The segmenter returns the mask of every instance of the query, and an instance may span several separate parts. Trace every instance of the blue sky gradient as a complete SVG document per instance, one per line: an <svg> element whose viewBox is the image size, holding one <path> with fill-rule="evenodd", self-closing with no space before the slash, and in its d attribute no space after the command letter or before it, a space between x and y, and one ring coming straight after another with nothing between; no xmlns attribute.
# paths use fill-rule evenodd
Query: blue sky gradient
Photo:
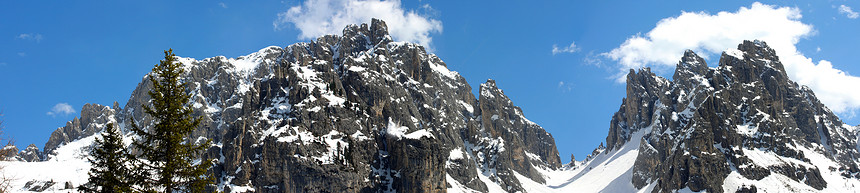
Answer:
<svg viewBox="0 0 860 193"><path fill-rule="evenodd" d="M273 25L279 18L278 14L304 3L297 1L196 1L184 2L162 1L137 2L121 1L78 2L2 1L0 6L0 109L4 113L5 135L16 140L19 147L33 143L41 148L53 131L78 115L81 107L86 103L109 105L116 101L123 105L142 78L162 56L162 50L173 48L177 55L199 59L217 56L238 57L272 45L283 46L310 40L299 38L301 31L289 22L277 29ZM602 55L622 45L628 38L646 35L664 18L678 17L683 11L707 14L738 11L740 7L750 7L754 2L728 1L652 1L402 1L400 9L441 22L442 31L429 33L434 52L447 63L448 67L464 76L474 89L489 78L496 80L497 84L524 112L526 117L542 126L555 137L563 161L572 153L581 160L605 139L612 114L617 111L625 94L625 84L614 80L620 68L619 62ZM860 19L856 18L856 10L840 10L842 5L860 8L860 1L761 1L767 5L800 9L799 21L812 26L813 32L799 40L796 46L799 52L816 62L820 60L830 61L833 67L851 75L860 74ZM850 125L860 124L855 106L837 114ZM74 112L53 109L60 103L68 104ZM572 43L576 46L567 52L553 52L553 45L562 50ZM707 59L710 66L715 66L719 56L714 54ZM659 76L671 77L672 68L658 71ZM839 85L847 89L860 90L860 85Z"/></svg>

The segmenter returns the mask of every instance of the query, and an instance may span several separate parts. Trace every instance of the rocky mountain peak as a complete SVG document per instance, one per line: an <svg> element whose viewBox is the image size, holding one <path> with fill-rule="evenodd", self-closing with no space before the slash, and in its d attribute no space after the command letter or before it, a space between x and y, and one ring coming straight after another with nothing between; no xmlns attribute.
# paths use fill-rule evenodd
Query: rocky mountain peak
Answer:
<svg viewBox="0 0 860 193"><path fill-rule="evenodd" d="M686 50L680 61L676 66L675 72L672 79L677 89L673 89L675 95L682 95L695 94L688 92L695 90L696 88L705 89L703 86L707 86L710 73L708 72L711 70L703 58L699 56L691 50ZM682 97L682 101L688 98L686 97Z"/></svg>
<svg viewBox="0 0 860 193"><path fill-rule="evenodd" d="M25 148L25 149L18 153L17 158L18 160L23 161L29 162L40 161L44 160L43 154L35 144L30 144L30 145Z"/></svg>
<svg viewBox="0 0 860 193"><path fill-rule="evenodd" d="M686 50L683 56L680 61L676 66L675 72L672 79L676 81L681 80L686 80L696 75L706 75L709 69L706 62L703 58L699 56L691 50Z"/></svg>
<svg viewBox="0 0 860 193"><path fill-rule="evenodd" d="M384 21L379 19L373 18L371 22L370 31L371 43L376 44L386 44L393 41L389 33L388 28L385 22Z"/></svg>
<svg viewBox="0 0 860 193"><path fill-rule="evenodd" d="M630 71L627 76L627 84L628 98L632 98L630 94L646 93L647 94L655 94L656 90L650 89L651 88L660 88L670 86L670 81L653 73L649 67L642 67L638 72L632 69Z"/></svg>
<svg viewBox="0 0 860 193"><path fill-rule="evenodd" d="M544 182L545 177L540 171L559 168L561 164L553 137L537 124L526 119L522 111L490 80L481 85L481 95L475 97L470 86L459 73L449 70L446 63L419 44L393 41L383 20L373 19L370 24L350 25L344 28L342 36L326 35L309 42L292 44L284 48L273 46L239 58L214 57L200 60L180 57L185 69L184 79L191 96L189 103L196 116L202 116L201 125L190 135L191 139L210 138L214 145L203 157L218 159L213 169L220 189L226 192L249 190L260 192L306 192L310 190L328 192L441 192L453 187L463 190L505 192L525 191L516 174L538 182ZM116 122L122 131L133 121L145 129L152 126L154 119L143 113L141 106L148 103L149 78L143 78L124 108L87 104L82 111L82 115L53 133L45 149L48 154L64 144L92 135L109 122Z"/></svg>
<svg viewBox="0 0 860 193"><path fill-rule="evenodd" d="M211 139L214 144L201 158L217 160L212 168L219 192L528 192L575 190L595 186L603 191L650 190L654 192L701 191L713 192L780 191L812 192L855 189L854 180L860 178L860 149L857 142L858 128L845 124L816 99L812 91L789 80L774 51L761 41L747 41L723 53L718 68L709 68L703 59L691 50L684 51L671 81L643 68L627 73L627 94L611 121L605 147L602 142L583 162L577 162L571 154L571 164L563 167L552 135L525 117L525 113L490 79L480 85L478 97L460 73L449 70L447 64L418 44L392 41L385 22L374 18L370 24L346 26L342 36L327 35L310 42L298 43L283 47L272 46L239 58L214 57L204 59L180 58L186 70L184 79L191 96L189 104L202 123L191 135L190 139ZM143 78L122 110L116 102L110 107L93 104L84 105L80 115L52 133L43 153L33 144L17 155L18 160L31 161L45 160L68 161L51 158L81 159L97 133L108 123L115 123L125 132L132 121L145 128L155 121L139 108L148 102L149 79ZM86 169L76 168L83 177Z"/></svg>
<svg viewBox="0 0 860 193"><path fill-rule="evenodd" d="M672 82L653 73L650 68L641 68L638 72L631 69L627 76L627 96L622 100L622 104L618 112L615 113L610 124L610 131L607 137L606 149L612 150L625 143L629 140L630 135L642 128L648 127L654 118L654 110L661 104L654 102L663 98L672 86Z"/></svg>
<svg viewBox="0 0 860 193"><path fill-rule="evenodd" d="M484 89L486 87L488 89L497 89L495 80L493 79L488 79L486 82L481 84L481 88Z"/></svg>
<svg viewBox="0 0 860 193"><path fill-rule="evenodd" d="M719 69L730 72L736 78L734 81L749 83L764 80L766 81L771 80L777 82L790 82L783 65L780 61L774 50L763 41L756 40L751 42L747 40L738 45L737 49L729 49L723 52L719 62Z"/></svg>
<svg viewBox="0 0 860 193"><path fill-rule="evenodd" d="M654 75L646 68L629 73L627 77L627 95L618 111L612 118L607 139L607 152L615 152L620 146L629 147L627 143L634 143L638 154L634 165L632 182L637 189L650 184L655 184L654 192L669 192L687 188L693 191L732 192L753 186L765 186L755 181L767 178L784 178L791 181L781 185L809 191L821 191L829 185L822 176L840 176L856 178L860 172L857 166L858 156L856 129L843 123L816 99L812 91L789 80L782 65L773 49L762 41L744 41L735 49L729 49L722 54L719 67L711 69L693 51L686 51L679 63L672 81L667 81ZM762 154L770 161L763 161ZM826 161L820 161L823 157L828 157Z"/></svg>
<svg viewBox="0 0 860 193"><path fill-rule="evenodd" d="M346 49L343 51L354 52L352 53L363 51L375 46L385 45L393 41L391 36L389 34L388 28L385 22L379 19L373 18L370 25L364 23L359 25L353 24L346 26L343 30L342 34L343 34L342 44ZM328 36L323 36L318 41L322 42Z"/></svg>
<svg viewBox="0 0 860 193"><path fill-rule="evenodd" d="M102 130L105 124L109 122L116 122L114 115L117 112L107 106L87 103L81 109L80 114L81 112L80 118L76 117L72 120L66 123L66 126L56 129L51 135L45 145L44 153L50 154L58 147L72 141L85 137L90 136Z"/></svg>
<svg viewBox="0 0 860 193"><path fill-rule="evenodd" d="M483 98L485 97L490 98L494 98L498 96L504 96L504 92L496 86L496 82L492 79L488 79L486 82L481 84L480 87L480 97Z"/></svg>
<svg viewBox="0 0 860 193"><path fill-rule="evenodd" d="M745 40L737 46L737 49L745 53L744 56L750 56L757 59L763 59L775 61L780 60L776 54L775 50L768 46L766 42L759 40L755 40L751 41L749 40Z"/></svg>
<svg viewBox="0 0 860 193"><path fill-rule="evenodd" d="M496 84L495 80L489 79L480 86L480 96L478 100L479 107L476 113L479 119L482 131L487 132L476 139L476 144L491 147L477 150L483 154L495 156L488 159L479 157L477 161L485 163L495 169L495 174L491 177L498 178L502 187L511 186L506 191L513 192L523 190L514 174L520 174L536 182L545 182L544 178L536 168L551 169L561 168L561 161L553 137L540 126L526 118L521 108L515 105Z"/></svg>

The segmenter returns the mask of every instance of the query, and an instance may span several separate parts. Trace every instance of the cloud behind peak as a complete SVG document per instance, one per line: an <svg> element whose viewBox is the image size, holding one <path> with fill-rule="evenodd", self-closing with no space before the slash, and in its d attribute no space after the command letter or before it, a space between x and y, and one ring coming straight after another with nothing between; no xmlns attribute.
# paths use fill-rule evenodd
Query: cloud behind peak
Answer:
<svg viewBox="0 0 860 193"><path fill-rule="evenodd" d="M291 7L287 11L279 13L277 18L272 24L277 31L291 24L300 31L299 39L310 39L329 34L341 34L344 27L350 24L368 23L373 18L378 18L385 21L395 41L404 41L417 43L432 49L432 39L431 34L442 32L442 22L420 14L412 10L407 10L403 8L399 0L308 0L300 5ZM424 4L423 9L429 9L429 5Z"/></svg>

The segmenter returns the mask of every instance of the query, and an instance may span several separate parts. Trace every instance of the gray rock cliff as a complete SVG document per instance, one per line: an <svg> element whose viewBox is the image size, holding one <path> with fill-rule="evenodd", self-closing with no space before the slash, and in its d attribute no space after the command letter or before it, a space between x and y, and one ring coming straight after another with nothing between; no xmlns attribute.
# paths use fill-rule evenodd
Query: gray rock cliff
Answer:
<svg viewBox="0 0 860 193"><path fill-rule="evenodd" d="M35 144L31 144L28 146L23 150L17 153L17 155L16 159L20 161L32 162L45 160L44 159L44 155Z"/></svg>
<svg viewBox="0 0 860 193"><path fill-rule="evenodd" d="M454 71L450 71L442 60L417 44L392 41L384 21L375 19L370 24L352 25L345 27L342 36L328 35L309 42L298 43L284 47L269 47L252 54L236 58L217 57L202 59L180 58L186 69L185 80L192 95L190 104L198 115L203 117L201 125L192 135L191 139L212 139L214 145L203 157L218 159L212 170L217 179L217 188L226 192L443 192L455 185L486 193L490 182L511 192L523 191L513 171L539 182L545 178L537 173L535 167L560 168L561 164L553 137L536 124L526 119L521 110L512 103L491 80L481 86L481 95L477 98L464 78ZM126 132L132 120L144 127L152 126L153 119L145 115L140 107L148 101L149 79L143 78L124 108L86 105L81 115L53 133L45 148L47 153L66 143L98 132L101 124L114 121ZM487 177L490 181L478 180L478 174Z"/></svg>
<svg viewBox="0 0 860 193"><path fill-rule="evenodd" d="M686 188L695 191L721 192L756 191L756 186L735 190L723 190L723 182L731 172L736 171L745 179L760 180L770 175L781 175L820 191L828 185L821 175L820 170L841 170L843 177L858 178L858 157L856 128L845 124L816 98L811 90L790 80L774 50L761 41L744 41L737 49L724 52L717 68L709 68L703 59L691 51L687 51L677 66L672 81L656 76L646 68L635 72L631 70L627 77L627 96L623 101L620 109L613 117L607 139L607 148L611 150L627 143L640 143L638 156L633 167L633 184L638 188L657 182L653 192L671 192ZM841 168L820 168L813 164L799 147L812 150L838 162ZM785 159L766 163L758 161L749 155L761 155L762 152ZM646 132L641 139L631 139L632 133Z"/></svg>

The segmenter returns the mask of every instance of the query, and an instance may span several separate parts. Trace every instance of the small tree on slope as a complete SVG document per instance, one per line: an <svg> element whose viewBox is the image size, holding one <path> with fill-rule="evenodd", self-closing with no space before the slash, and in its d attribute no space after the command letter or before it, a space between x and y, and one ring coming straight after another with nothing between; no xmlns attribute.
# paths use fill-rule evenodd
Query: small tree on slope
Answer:
<svg viewBox="0 0 860 193"><path fill-rule="evenodd" d="M187 138L200 122L200 117L192 117L193 110L187 105L190 96L185 89L186 84L180 81L181 76L184 72L181 62L176 61L176 57L171 50L164 51L165 57L153 69L153 73L149 76L153 89L148 93L151 98L151 106L143 105L144 112L155 119L156 123L151 129L145 129L138 126L132 121L132 131L140 137L133 143L140 151L139 157L143 159L137 167L141 173L138 184L141 191L148 192L201 192L214 181L211 175L207 175L207 171L212 165L212 161L202 160L195 160L210 144L209 140L202 142L192 141Z"/></svg>
<svg viewBox="0 0 860 193"><path fill-rule="evenodd" d="M132 192L132 186L134 178L134 173L130 167L133 157L128 153L120 133L114 126L113 123L109 123L101 135L102 139L96 138L95 146L91 153L91 157L87 159L92 163L92 167L89 172L89 177L88 182L78 187L79 192L91 193Z"/></svg>

